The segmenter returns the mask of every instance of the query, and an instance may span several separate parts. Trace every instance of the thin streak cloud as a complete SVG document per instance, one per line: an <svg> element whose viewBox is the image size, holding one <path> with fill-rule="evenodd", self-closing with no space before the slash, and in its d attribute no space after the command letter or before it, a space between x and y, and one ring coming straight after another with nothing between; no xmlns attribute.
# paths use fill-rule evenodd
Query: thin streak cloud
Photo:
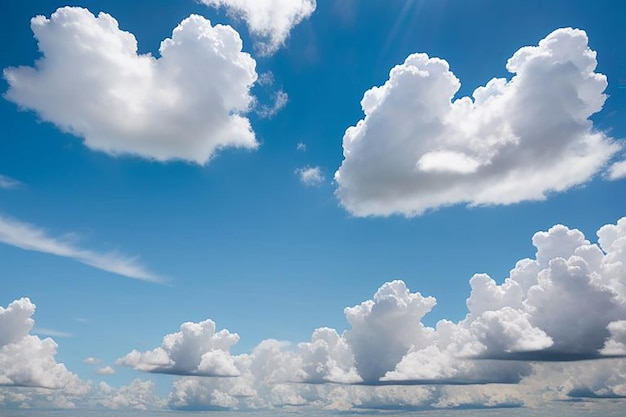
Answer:
<svg viewBox="0 0 626 417"><path fill-rule="evenodd" d="M53 337L64 338L70 338L75 336L72 333L45 328L39 327L35 327L32 331L33 334L41 336Z"/></svg>
<svg viewBox="0 0 626 417"><path fill-rule="evenodd" d="M149 271L143 266L137 263L136 257L130 257L116 253L102 253L78 247L60 238L49 236L46 231L33 225L15 220L4 216L0 216L0 242L26 250L50 254L71 259L104 271L134 279L152 282L163 282L162 278Z"/></svg>
<svg viewBox="0 0 626 417"><path fill-rule="evenodd" d="M14 179L7 176L3 175L0 174L0 188L3 189L14 189L19 187L23 184L19 181Z"/></svg>

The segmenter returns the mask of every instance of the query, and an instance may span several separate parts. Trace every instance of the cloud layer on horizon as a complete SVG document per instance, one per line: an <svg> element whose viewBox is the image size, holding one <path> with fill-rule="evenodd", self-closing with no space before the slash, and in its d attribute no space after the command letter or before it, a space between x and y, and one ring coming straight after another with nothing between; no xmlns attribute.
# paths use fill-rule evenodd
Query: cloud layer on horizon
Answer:
<svg viewBox="0 0 626 417"><path fill-rule="evenodd" d="M454 98L461 85L445 60L415 53L392 69L385 84L366 91L361 102L365 117L346 131L343 139L344 161L334 176L338 185L336 193L343 206L355 216L366 216L399 214L413 216L444 206L459 204L480 205L500 205L547 198L550 193L561 192L586 182L603 170L620 148L619 144L593 126L590 117L601 110L605 101L606 77L596 72L596 53L589 49L586 32L566 27L552 32L537 45L520 48L507 62L507 70L514 74L510 80L495 78L475 90L472 97ZM614 165L610 173L611 179L622 176L622 165Z"/></svg>
<svg viewBox="0 0 626 417"><path fill-rule="evenodd" d="M237 32L229 26L217 25L198 15L190 15L174 29L171 38L162 41L158 58L149 54L137 55L137 42L133 34L120 30L117 21L105 12L95 16L86 9L75 7L58 8L49 18L40 15L32 19L31 26L42 55L33 67L12 67L4 69L4 77L10 86L4 97L25 109L34 110L42 120L49 121L62 130L83 138L87 147L113 155L129 154L159 161L178 159L204 164L220 149L230 147L255 149L258 145L249 121L245 116L254 102L250 89L257 79L256 63L249 54L242 52L242 42Z"/></svg>
<svg viewBox="0 0 626 417"><path fill-rule="evenodd" d="M469 280L472 290L467 302L468 314L458 322L440 320L434 328L422 324L422 318L437 304L434 298L411 292L403 281L386 282L370 300L344 310L350 328L342 334L330 327L314 330L310 341L293 346L285 342L265 339L249 354L232 355L228 350L240 339L226 329L216 333L213 321L182 324L180 332L166 336L161 347L144 353L134 351L117 362L139 370L187 375L202 375L210 357L213 371L204 374L219 375L214 369L232 369L221 374L230 378L184 378L176 380L169 398L170 407L180 409L214 408L243 409L305 404L334 408L349 408L364 404L392 406L393 401L407 401L416 406L442 406L475 405L479 402L504 405L532 403L545 394L554 398L565 398L587 392L600 396L620 395L625 390L626 370L623 359L609 359L566 364L571 360L609 357L626 353L626 217L616 223L603 226L598 232L598 244L590 243L580 231L559 225L535 234L532 240L537 250L535 258L519 260L501 285L485 274L477 274Z"/></svg>
<svg viewBox="0 0 626 417"><path fill-rule="evenodd" d="M385 409L396 407L414 409L474 406L488 407L535 405L547 400L575 398L617 398L626 396L626 359L568 362L552 362L554 358L570 361L571 355L599 358L626 354L626 217L598 229L598 244L590 243L580 231L559 225L533 235L536 257L519 261L500 285L485 274L476 274L470 281L472 291L467 300L467 317L457 322L442 320L433 328L421 322L436 304L436 299L411 291L403 281L387 282L368 300L344 310L350 328L343 333L331 328L316 328L310 340L296 345L276 340L264 340L248 354L232 354L230 350L239 340L239 336L224 329L218 331L213 320L182 324L179 331L165 336L160 347L146 352L133 351L116 362L146 372L158 372L184 376L175 380L167 401L157 395L152 382L137 380L127 386L115 389L103 382L93 387L55 361L57 345L50 337L44 340L32 335L34 305L25 297L0 310L0 385L0 404L45 404L60 407L91 406L111 408L236 409L241 410L303 405L340 410L360 408ZM493 360L489 357L504 357L524 353L526 360ZM19 393L5 386L47 387L55 390L33 388ZM96 358L86 358L86 363L97 364ZM552 356L549 362L542 362L547 352Z"/></svg>

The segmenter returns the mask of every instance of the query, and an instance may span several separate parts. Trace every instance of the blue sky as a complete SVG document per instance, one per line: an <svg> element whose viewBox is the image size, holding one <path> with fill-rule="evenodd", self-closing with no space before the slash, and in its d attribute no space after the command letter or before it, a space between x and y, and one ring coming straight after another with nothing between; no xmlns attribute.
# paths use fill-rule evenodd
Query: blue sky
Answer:
<svg viewBox="0 0 626 417"><path fill-rule="evenodd" d="M137 379L154 381L161 396L184 391L185 378L145 373L145 359L120 361L131 351L150 352L185 322L201 323L208 318L241 338L234 346L202 348L229 353L224 363L247 375L238 355L249 354L266 339L292 342L280 352L295 352L298 343L310 341L315 328L335 328L357 365L340 367L344 375L367 381L364 360L383 352L362 350L365 336L398 341L399 357L384 370L404 379L429 379L399 367L410 352L419 350L419 319L427 329L443 318L471 329L466 303L473 274L487 273L500 285L520 259L531 258L549 270L535 254L533 235L559 224L578 230L593 244L602 225L615 225L623 214L625 178L623 140L626 133L626 58L620 53L626 40L622 19L625 7L618 1L381 1L284 1L251 3L244 0L61 2L13 2L0 17L5 47L0 54L2 80L0 160L1 307L27 296L37 307L34 328L20 321L27 334L52 337L59 346L53 359L78 379L59 391L75 404L96 404L91 398L115 394L96 388L102 380L115 391ZM596 353L609 345L582 349L573 338L559 338L572 322L537 318L528 306L537 300L528 295L518 309L520 337L504 347L479 338L479 355L551 349L558 353ZM346 319L343 308L360 305L393 279L404 282L388 288L411 326L403 331L401 317L384 323L402 333L378 334L367 317L363 329ZM617 307L613 317L579 313L605 332L602 341L620 346L626 315ZM605 267L587 280L621 301L625 275ZM592 382L564 379L561 386L620 396L626 392L599 377ZM476 98L471 111L449 101L470 95L494 78L505 78L483 102ZM558 385L544 368L518 372L532 387ZM215 395L212 401L184 404L168 401L173 408L249 407ZM203 30L222 41L220 58L195 36ZM565 247L578 236L555 228L549 246ZM528 60L518 53L516 80L506 64L524 46L536 46ZM0 367L9 385L46 385L33 378L19 379ZM116 41L129 40L132 33L139 49L115 55ZM229 393L218 381L192 380L208 392ZM616 243L614 251L602 244L607 266L624 258ZM417 299L416 292L438 299L430 314L418 314L429 302ZM512 390L502 403L526 404L531 394L518 395ZM289 392L309 404L324 404L324 396ZM597 298L577 290L558 311L570 311L578 297ZM505 321L504 304L480 308ZM360 103L367 90L386 85L369 96L367 118ZM171 356L170 368L179 374L191 373ZM165 52L158 47L179 25L179 30ZM375 396L364 402L374 406L395 401ZM545 252L572 262L570 254L547 248ZM28 22L35 16L44 16L32 26L41 30L36 40ZM95 370L111 365L115 375L98 375ZM453 403L454 387L437 401ZM616 361L617 378L626 374L623 361ZM108 18L108 32L94 29ZM7 394L5 407L20 405ZM486 316L475 320L492 330ZM38 406L43 400L33 393L29 399ZM87 357L98 358L98 365L83 363ZM66 388L91 382L90 389ZM231 42L241 36L243 50ZM420 82L417 68L429 74ZM613 226L620 237L626 226ZM214 25L232 25L219 32ZM455 378L475 378L461 372ZM423 406L435 403L424 396Z"/></svg>

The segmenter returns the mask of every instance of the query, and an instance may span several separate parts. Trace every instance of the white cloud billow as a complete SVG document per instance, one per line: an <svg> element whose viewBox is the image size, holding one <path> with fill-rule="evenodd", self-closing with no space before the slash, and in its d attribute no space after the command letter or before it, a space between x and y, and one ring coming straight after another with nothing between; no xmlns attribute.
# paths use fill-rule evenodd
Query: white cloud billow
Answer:
<svg viewBox="0 0 626 417"><path fill-rule="evenodd" d="M310 16L316 10L316 0L198 0L206 5L212 7L225 7L229 13L244 19L251 34L257 37L256 47L261 55L271 55L284 45L292 29L302 21Z"/></svg>
<svg viewBox="0 0 626 417"><path fill-rule="evenodd" d="M39 387L53 389L61 389L67 392L79 394L89 389L76 375L68 371L63 364L56 362L55 358L58 345L50 338L41 339L36 336L30 334L34 324L32 317L35 311L35 306L27 297L11 302L6 308L0 307L0 385L11 386Z"/></svg>
<svg viewBox="0 0 626 417"><path fill-rule="evenodd" d="M586 182L603 169L620 147L617 143L593 127L590 117L601 110L605 101L606 77L596 72L596 53L588 48L585 31L567 28L555 31L539 42L538 46L520 48L507 63L507 69L514 74L510 80L494 79L474 91L473 98L465 97L453 100L461 85L444 60L421 54L410 55L404 63L393 68L385 85L367 90L361 102L365 117L346 131L343 138L344 160L335 177L338 184L337 195L345 208L357 216L400 214L414 216L443 206L466 203L472 205L510 204L523 201L545 199L549 193L563 191ZM610 176L616 178L622 176L623 166L614 164Z"/></svg>
<svg viewBox="0 0 626 417"><path fill-rule="evenodd" d="M160 161L179 159L204 164L220 149L227 147L257 148L258 144L248 119L242 115L249 111L253 100L249 90L257 78L255 61L246 53L242 53L242 42L237 32L229 26L213 25L201 16L193 15L182 21L174 30L172 37L161 42L159 58L137 54L137 42L133 34L120 30L117 21L105 12L96 17L86 9L67 7L59 9L48 19L43 16L32 18L31 26L43 57L32 67L5 68L4 76L10 86L4 97L24 108L34 110L42 120L51 122L61 129L83 138L89 148L113 155L130 154Z"/></svg>
<svg viewBox="0 0 626 417"><path fill-rule="evenodd" d="M137 263L136 259L115 253L100 253L78 247L66 239L49 236L46 231L30 224L21 222L7 217L0 216L0 242L26 250L45 253L72 259L95 268L130 278L159 283L162 279Z"/></svg>
<svg viewBox="0 0 626 417"><path fill-rule="evenodd" d="M421 319L435 306L436 300L432 297L424 297L419 293L410 293L403 281L395 281L384 284L375 294L373 300L369 300L350 308L346 308L344 312L351 329L346 332L344 336L355 355L355 362L359 375L366 381L376 381L382 377L399 362L410 348L422 348L432 344L434 333L433 329L427 328L421 323Z"/></svg>
<svg viewBox="0 0 626 417"><path fill-rule="evenodd" d="M224 329L216 332L215 324L211 319L198 323L188 322L181 325L179 332L166 335L163 339L161 346L146 352L133 351L116 361L118 365L129 366L142 371L184 375L220 376L224 377L231 376L238 376L239 372L229 351L239 340L239 336Z"/></svg>
<svg viewBox="0 0 626 417"><path fill-rule="evenodd" d="M458 322L440 320L434 328L424 325L421 320L435 306L436 300L412 291L400 280L384 283L370 300L344 310L350 328L342 334L331 328L321 328L314 331L310 341L293 346L285 342L265 339L249 354L231 355L228 350L239 339L226 330L216 333L214 322L185 323L180 332L165 337L162 347L148 352L132 352L117 362L147 371L197 375L219 375L214 369L235 367L236 372L220 373L231 378L183 378L176 380L169 398L169 406L178 409L252 409L305 404L322 408L387 407L400 403L415 406L455 407L462 405L511 405L532 404L544 398L562 399L584 395L616 396L626 392L626 360L620 357L626 353L626 217L616 223L603 226L598 232L598 244L592 244L580 231L559 225L535 234L532 241L537 249L535 258L519 260L503 283L498 284L486 274L476 274L470 281L472 291L467 301L468 314ZM201 368L209 356L213 359L211 372L202 372ZM617 354L617 359L590 361L585 359L609 358Z"/></svg>

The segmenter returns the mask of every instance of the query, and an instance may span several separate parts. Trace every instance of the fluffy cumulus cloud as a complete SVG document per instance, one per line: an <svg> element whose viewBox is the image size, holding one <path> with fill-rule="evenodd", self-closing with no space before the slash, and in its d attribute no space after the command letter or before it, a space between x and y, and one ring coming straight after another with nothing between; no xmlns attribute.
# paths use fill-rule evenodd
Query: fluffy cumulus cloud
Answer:
<svg viewBox="0 0 626 417"><path fill-rule="evenodd" d="M411 347L422 348L432 344L433 329L426 328L420 321L436 304L434 297L424 297L419 293L412 294L401 280L384 284L375 294L373 300L369 300L351 308L345 308L345 315L352 328L345 333L346 342L351 346L355 356L355 362L359 375L366 381L377 381L398 363Z"/></svg>
<svg viewBox="0 0 626 417"><path fill-rule="evenodd" d="M249 90L257 78L255 61L246 53L242 53L242 42L237 32L228 26L213 25L203 17L193 15L182 21L174 30L172 37L161 42L160 57L137 54L137 42L133 34L120 30L117 21L105 12L96 16L83 8L66 7L58 9L49 19L39 15L31 20L31 26L43 56L31 67L6 68L3 74L10 87L4 96L23 108L34 110L42 120L51 122L63 130L83 138L89 148L114 155L130 154L160 161L179 159L205 164L217 150L227 147L254 148L258 145L248 119L244 115L249 109L253 100Z"/></svg>
<svg viewBox="0 0 626 417"><path fill-rule="evenodd" d="M598 244L591 244L580 231L557 225L547 231L536 233L532 240L537 250L535 259L521 259L501 285L485 274L476 275L469 281L473 291L467 301L468 314L462 321L455 323L443 320L437 324L433 343L425 348L411 347L399 363L381 379L386 380L456 379L462 382L536 380L536 368L548 365L529 366L528 361L542 363L555 361L563 362L625 355L626 293L624 283L626 256L626 217L611 225L607 225L598 230ZM595 391L611 390L615 380L623 380L622 359L617 367L608 360L567 367L558 365L562 369L584 368L595 385ZM578 386L591 383L576 379L576 372L569 372L567 380L571 390ZM609 366L615 371L610 377L602 377L601 369Z"/></svg>
<svg viewBox="0 0 626 417"><path fill-rule="evenodd" d="M239 372L235 365L233 357L229 353L230 348L239 341L239 336L224 329L216 332L215 324L211 319L198 323L187 322L181 325L179 332L166 335L163 339L161 346L146 352L133 351L117 361L118 365L129 366L142 371L183 375L222 376L238 376Z"/></svg>
<svg viewBox="0 0 626 417"><path fill-rule="evenodd" d="M293 28L302 21L310 16L316 10L316 0L198 0L206 5L212 7L224 7L232 14L245 20L249 30L257 39L255 47L263 55L271 55L283 46Z"/></svg>
<svg viewBox="0 0 626 417"><path fill-rule="evenodd" d="M42 339L30 334L34 324L32 317L35 311L35 306L27 297L11 302L6 308L0 307L0 385L9 386L38 387L65 391L71 393L77 393L84 392L87 387L76 375L68 371L63 364L56 362L57 344L50 338Z"/></svg>
<svg viewBox="0 0 626 417"><path fill-rule="evenodd" d="M626 217L599 229L597 243L591 243L580 231L559 225L535 234L532 241L537 250L535 257L518 261L508 277L500 284L484 273L470 278L471 292L467 300L467 315L460 321L441 320L433 328L424 324L423 319L437 303L435 299L410 290L403 281L392 281L381 286L372 298L344 311L350 329L342 333L330 328L319 328L313 332L311 340L294 345L274 340L264 340L249 354L231 355L228 350L239 338L227 331L215 332L215 324L209 320L199 323L184 323L180 332L166 336L161 347L145 353L133 352L117 362L150 372L223 376L211 378L184 377L175 381L168 400L169 407L179 409L254 409L292 405L305 405L334 409L373 408L407 408L535 405L545 399L566 399L574 397L614 398L626 395L626 281Z"/></svg>
<svg viewBox="0 0 626 417"><path fill-rule="evenodd" d="M458 204L482 205L509 204L523 201L545 199L549 193L563 191L586 182L603 169L619 149L618 144L593 126L590 117L601 110L605 101L606 77L596 72L596 53L589 49L586 32L567 28L554 31L534 46L520 48L507 62L507 69L515 75L510 79L493 79L475 90L472 97L454 98L461 85L444 60L421 54L410 55L403 63L392 69L386 84L367 90L361 102L365 117L346 131L343 138L344 160L335 177L338 184L337 195L345 208L357 216L401 214L411 216L444 206ZM623 165L613 165L610 178L622 177Z"/></svg>

